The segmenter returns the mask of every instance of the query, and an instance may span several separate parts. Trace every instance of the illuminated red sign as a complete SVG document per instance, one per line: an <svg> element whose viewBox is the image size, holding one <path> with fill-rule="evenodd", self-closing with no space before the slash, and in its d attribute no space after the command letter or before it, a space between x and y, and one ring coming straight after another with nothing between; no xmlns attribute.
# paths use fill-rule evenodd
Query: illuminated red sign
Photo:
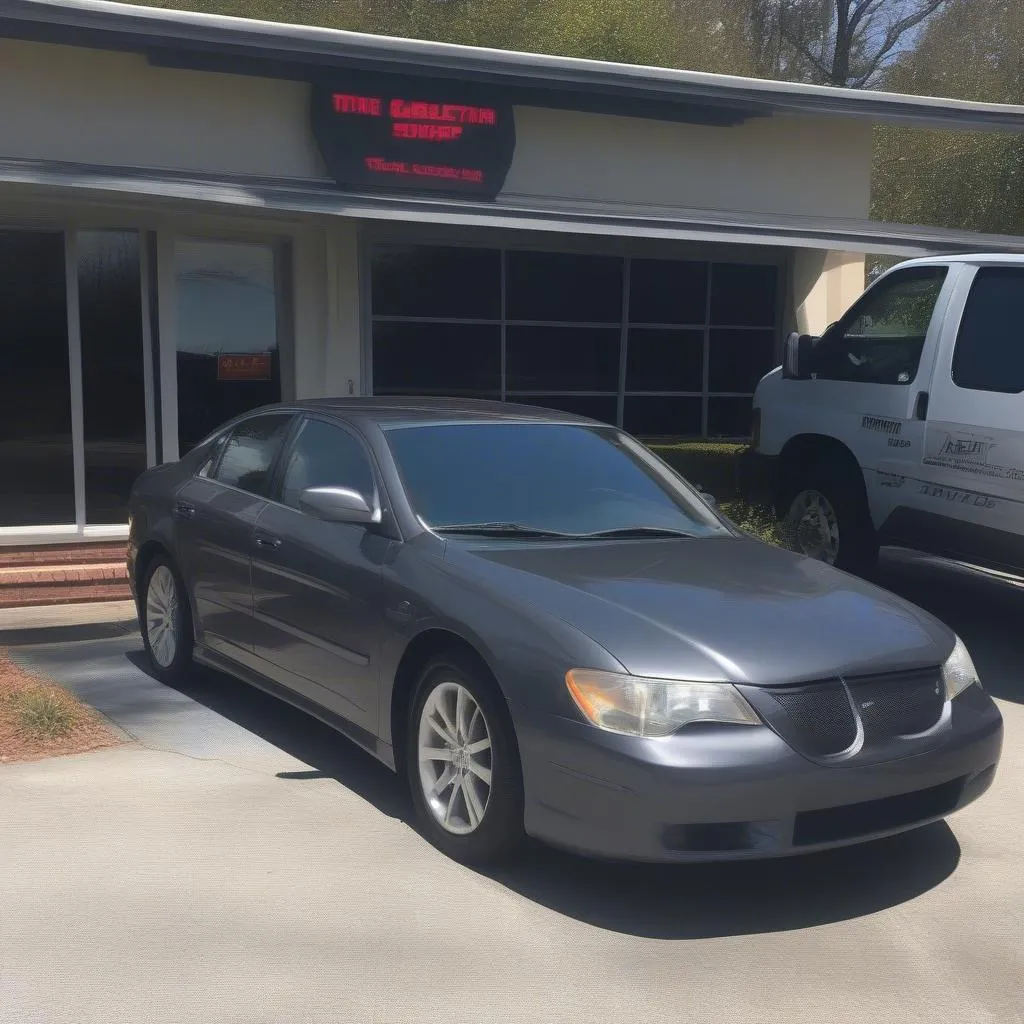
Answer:
<svg viewBox="0 0 1024 1024"><path fill-rule="evenodd" d="M313 89L313 130L328 169L339 185L380 187L475 194L493 198L501 190L514 152L515 136L512 108L470 84L400 79L396 77L364 76L343 82L320 82Z"/></svg>
<svg viewBox="0 0 1024 1024"><path fill-rule="evenodd" d="M267 381L272 379L272 363L270 354L220 354L217 361L217 381Z"/></svg>

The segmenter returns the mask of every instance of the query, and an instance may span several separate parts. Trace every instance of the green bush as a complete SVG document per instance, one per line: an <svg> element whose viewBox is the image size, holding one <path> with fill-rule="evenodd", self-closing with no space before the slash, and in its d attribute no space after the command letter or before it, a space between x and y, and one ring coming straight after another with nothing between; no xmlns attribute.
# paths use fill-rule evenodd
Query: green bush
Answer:
<svg viewBox="0 0 1024 1024"><path fill-rule="evenodd" d="M20 728L30 735L37 737L53 738L65 735L72 730L77 723L76 711L62 695L56 691L37 687L13 693L10 698L16 709Z"/></svg>

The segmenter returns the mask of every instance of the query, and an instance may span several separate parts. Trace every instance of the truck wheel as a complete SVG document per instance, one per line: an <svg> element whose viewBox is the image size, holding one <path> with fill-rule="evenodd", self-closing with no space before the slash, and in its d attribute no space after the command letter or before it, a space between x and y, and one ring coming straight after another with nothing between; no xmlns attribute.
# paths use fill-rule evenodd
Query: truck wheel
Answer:
<svg viewBox="0 0 1024 1024"><path fill-rule="evenodd" d="M822 466L810 472L790 489L784 519L788 542L795 551L850 572L862 573L871 569L877 559L878 544L862 483L840 468Z"/></svg>

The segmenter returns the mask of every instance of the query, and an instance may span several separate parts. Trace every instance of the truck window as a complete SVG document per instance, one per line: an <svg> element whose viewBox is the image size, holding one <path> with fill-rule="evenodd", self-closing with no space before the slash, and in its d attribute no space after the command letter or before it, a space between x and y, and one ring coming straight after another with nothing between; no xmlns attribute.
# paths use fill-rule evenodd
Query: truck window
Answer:
<svg viewBox="0 0 1024 1024"><path fill-rule="evenodd" d="M944 266L923 266L895 271L866 293L837 324L824 334L814 351L813 368L818 378L869 383L908 385L916 376L927 332L948 268Z"/></svg>
<svg viewBox="0 0 1024 1024"><path fill-rule="evenodd" d="M952 378L955 385L965 389L1016 394L1024 391L1024 268L1010 267L985 267L978 270L965 306L957 338L952 365Z"/></svg>

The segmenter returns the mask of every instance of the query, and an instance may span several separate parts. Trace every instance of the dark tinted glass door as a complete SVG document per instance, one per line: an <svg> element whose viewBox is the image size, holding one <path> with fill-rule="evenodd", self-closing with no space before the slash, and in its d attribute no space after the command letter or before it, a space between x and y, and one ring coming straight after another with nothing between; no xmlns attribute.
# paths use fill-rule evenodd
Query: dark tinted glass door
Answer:
<svg viewBox="0 0 1024 1024"><path fill-rule="evenodd" d="M58 232L0 231L0 454L0 527L69 524L76 522L64 236Z"/></svg>
<svg viewBox="0 0 1024 1024"><path fill-rule="evenodd" d="M182 456L224 421L262 405L280 401L282 388L279 345L278 268L273 245L190 239L180 239L175 243L178 446Z"/></svg>
<svg viewBox="0 0 1024 1024"><path fill-rule="evenodd" d="M88 524L122 524L128 521L127 500L133 482L147 466L145 381L139 234L135 232L85 231L77 234L78 274L83 400L85 520Z"/></svg>

